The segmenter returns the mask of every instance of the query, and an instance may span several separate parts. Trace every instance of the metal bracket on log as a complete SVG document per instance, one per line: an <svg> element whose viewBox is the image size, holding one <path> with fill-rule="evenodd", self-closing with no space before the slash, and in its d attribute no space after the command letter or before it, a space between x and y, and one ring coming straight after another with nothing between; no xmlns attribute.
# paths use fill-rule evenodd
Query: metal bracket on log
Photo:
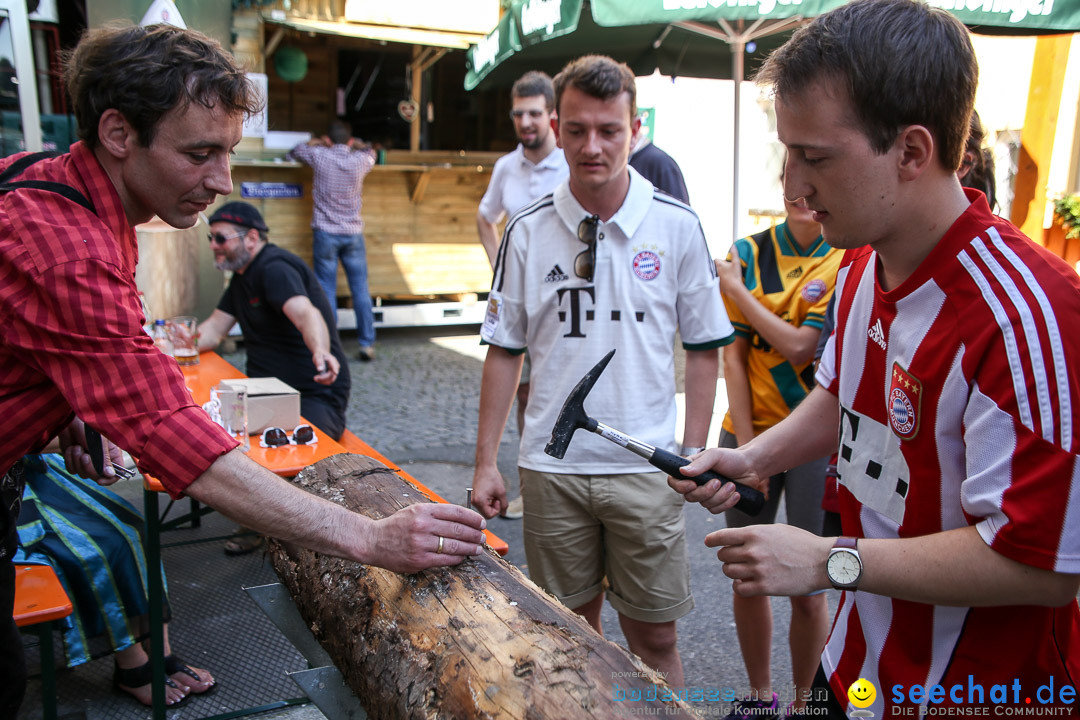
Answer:
<svg viewBox="0 0 1080 720"><path fill-rule="evenodd" d="M323 555L272 540L269 553L272 565L293 598L305 624L328 653L373 720L447 718L455 720L568 718L624 720L630 714L696 717L693 708L679 700L679 694L634 655L600 636L583 620L490 550L453 568L434 569L408 576ZM292 481L299 487L378 521L411 504L427 501L417 488L373 459L341 453L306 468Z"/></svg>
<svg viewBox="0 0 1080 720"><path fill-rule="evenodd" d="M298 650L308 663L310 669L287 674L329 720L367 720L367 714L355 695L348 687L341 672L334 666L331 658L315 639L303 620L286 588L280 583L242 588L285 637Z"/></svg>

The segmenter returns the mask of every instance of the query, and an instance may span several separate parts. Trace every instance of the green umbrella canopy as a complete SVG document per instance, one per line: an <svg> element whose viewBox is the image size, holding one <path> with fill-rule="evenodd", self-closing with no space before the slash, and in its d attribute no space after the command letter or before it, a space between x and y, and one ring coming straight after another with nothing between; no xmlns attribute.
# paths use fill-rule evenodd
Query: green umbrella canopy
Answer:
<svg viewBox="0 0 1080 720"><path fill-rule="evenodd" d="M655 69L668 76L730 79L733 75L732 55L726 39L683 28L666 21L635 23L611 27L598 23L595 1L591 10L588 0L515 0L492 34L468 51L465 89L471 90L477 87L507 87L527 70L541 70L553 76L571 59L589 53L602 53L627 64L639 76L652 74ZM746 67L754 68L787 38L783 34L759 38L751 52L745 52Z"/></svg>
<svg viewBox="0 0 1080 720"><path fill-rule="evenodd" d="M833 0L680 0L592 0L592 14L598 24L609 27L665 22L716 22L735 19L780 18L796 15L814 17L842 3ZM1080 31L1080 0L925 0L928 5L941 8L955 15L974 32L986 34L1048 34Z"/></svg>
<svg viewBox="0 0 1080 720"><path fill-rule="evenodd" d="M527 70L538 69L554 75L571 59L590 52L604 53L628 64L637 75L648 75L658 68L663 75L725 79L734 78L733 57L729 44L744 43L743 59L750 72L774 49L784 42L798 24L843 4L846 0L514 0L496 28L485 41L469 50L465 88L506 87ZM1047 34L1080 31L1080 0L929 0L929 4L952 12L974 32L986 34Z"/></svg>

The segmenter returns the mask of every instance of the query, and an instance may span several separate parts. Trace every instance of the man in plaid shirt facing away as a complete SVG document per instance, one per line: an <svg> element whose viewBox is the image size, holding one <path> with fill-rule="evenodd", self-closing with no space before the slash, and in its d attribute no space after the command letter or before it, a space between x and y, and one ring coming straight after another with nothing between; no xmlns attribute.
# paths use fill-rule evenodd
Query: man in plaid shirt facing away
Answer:
<svg viewBox="0 0 1080 720"><path fill-rule="evenodd" d="M328 135L299 145L288 154L288 158L301 161L313 168L313 259L314 271L330 302L332 311L336 312L337 267L339 258L344 266L356 316L359 359L366 362L374 359L374 343L375 335L372 307L367 281L366 253L361 214L363 179L375 164L376 155L371 147L352 137L351 127L346 122L336 121L330 126Z"/></svg>

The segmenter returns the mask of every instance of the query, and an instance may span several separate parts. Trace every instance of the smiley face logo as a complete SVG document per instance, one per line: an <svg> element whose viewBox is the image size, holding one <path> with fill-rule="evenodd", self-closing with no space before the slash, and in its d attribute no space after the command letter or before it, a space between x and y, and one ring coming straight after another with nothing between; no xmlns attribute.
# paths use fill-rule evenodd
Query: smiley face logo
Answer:
<svg viewBox="0 0 1080 720"><path fill-rule="evenodd" d="M876 688L873 683L864 678L860 678L848 688L848 698L852 705L858 708L866 708L873 704L876 698Z"/></svg>

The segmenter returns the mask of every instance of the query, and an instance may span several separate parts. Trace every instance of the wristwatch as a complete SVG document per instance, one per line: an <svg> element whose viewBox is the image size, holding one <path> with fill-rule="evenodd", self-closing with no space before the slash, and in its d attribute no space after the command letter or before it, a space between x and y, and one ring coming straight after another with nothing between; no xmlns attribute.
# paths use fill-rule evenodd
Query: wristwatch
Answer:
<svg viewBox="0 0 1080 720"><path fill-rule="evenodd" d="M683 457L687 457L691 455L699 453L705 450L705 446L688 446L684 444L680 446L680 453Z"/></svg>
<svg viewBox="0 0 1080 720"><path fill-rule="evenodd" d="M826 570L828 578L835 589L856 591L863 571L863 564L857 548L857 539L850 537L839 537L830 551L827 561Z"/></svg>

